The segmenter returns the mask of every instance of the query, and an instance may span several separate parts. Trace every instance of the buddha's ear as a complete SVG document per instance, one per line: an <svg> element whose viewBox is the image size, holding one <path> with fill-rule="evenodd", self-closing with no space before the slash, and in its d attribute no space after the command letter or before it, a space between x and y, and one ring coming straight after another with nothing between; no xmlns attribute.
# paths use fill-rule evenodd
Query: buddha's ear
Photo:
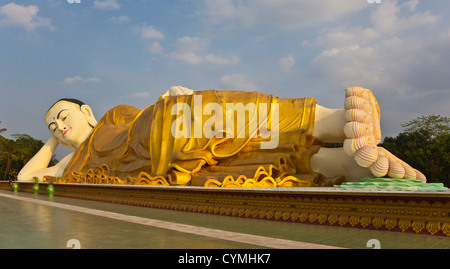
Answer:
<svg viewBox="0 0 450 269"><path fill-rule="evenodd" d="M85 117L90 125L94 127L97 123L97 120L96 120L91 108L87 105L82 105L80 109L81 111L85 116Z"/></svg>

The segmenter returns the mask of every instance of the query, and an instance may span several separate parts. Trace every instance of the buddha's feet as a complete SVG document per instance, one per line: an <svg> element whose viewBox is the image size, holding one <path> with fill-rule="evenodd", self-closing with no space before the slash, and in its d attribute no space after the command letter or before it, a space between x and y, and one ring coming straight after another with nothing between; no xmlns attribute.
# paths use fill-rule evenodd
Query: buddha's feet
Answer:
<svg viewBox="0 0 450 269"><path fill-rule="evenodd" d="M344 142L344 151L348 156L353 157L359 166L368 168L375 177L383 177L387 175L393 178L418 179L426 183L426 177L419 171L415 169L385 149L377 146L381 141L380 118L380 112L378 102L370 90L360 87L351 87L346 89L346 97L345 101L346 119L347 122L344 128L346 138Z"/></svg>

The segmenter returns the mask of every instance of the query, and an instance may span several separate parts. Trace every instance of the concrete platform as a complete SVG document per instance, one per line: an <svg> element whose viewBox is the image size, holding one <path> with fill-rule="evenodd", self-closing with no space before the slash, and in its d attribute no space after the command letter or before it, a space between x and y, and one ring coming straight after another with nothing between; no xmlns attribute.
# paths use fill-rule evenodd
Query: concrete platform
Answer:
<svg viewBox="0 0 450 269"><path fill-rule="evenodd" d="M63 183L55 183L56 196L127 205L132 205L160 209L253 219L344 227L364 229L393 231L405 233L423 234L450 237L450 191L442 191L353 190L334 188L220 188L130 185ZM19 190L23 192L32 192L33 183L19 183ZM6 182L0 182L0 189L11 189ZM42 183L40 193L45 195L47 183Z"/></svg>
<svg viewBox="0 0 450 269"><path fill-rule="evenodd" d="M224 249L305 248L309 249L338 248L366 249L369 241L375 239L381 249L450 249L450 238L442 236L435 236L411 233L405 233L324 225L315 225L291 222L281 222L262 219L242 218L234 218L222 215L204 214L111 203L109 203L55 196L37 195L25 192L13 193L7 190L0 190L0 248L29 249L56 249L67 248L68 241L75 238L82 248L96 249Z"/></svg>

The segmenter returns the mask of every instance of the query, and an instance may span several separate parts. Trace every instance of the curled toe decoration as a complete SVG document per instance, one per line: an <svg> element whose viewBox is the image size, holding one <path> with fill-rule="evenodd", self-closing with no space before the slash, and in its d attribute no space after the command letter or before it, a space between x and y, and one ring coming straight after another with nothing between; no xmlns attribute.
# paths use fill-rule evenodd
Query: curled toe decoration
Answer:
<svg viewBox="0 0 450 269"><path fill-rule="evenodd" d="M357 150L366 146L370 145L374 145L375 143L375 141L373 137L369 136L363 136L354 139L354 146Z"/></svg>
<svg viewBox="0 0 450 269"><path fill-rule="evenodd" d="M388 176L392 178L403 178L405 174L405 170L401 164L396 160L391 158L389 158L389 167Z"/></svg>
<svg viewBox="0 0 450 269"><path fill-rule="evenodd" d="M408 164L387 150L381 147L379 147L380 152L381 152L386 155L389 159L394 161L402 167L400 169L397 165L397 169L399 169L399 172L403 167L403 176L398 175L400 176L397 178L410 179L417 179L426 182L426 178L421 172L416 169L413 168ZM388 169L391 170L391 168Z"/></svg>
<svg viewBox="0 0 450 269"><path fill-rule="evenodd" d="M345 139L344 142L343 148L345 153L349 156L351 156L351 157L355 155L356 151L366 146L375 145L375 141L373 137L369 136L361 136L363 137L359 137L352 139Z"/></svg>
<svg viewBox="0 0 450 269"><path fill-rule="evenodd" d="M346 97L353 96L358 96L367 99L369 98L368 89L361 87L357 86L353 86L346 89Z"/></svg>
<svg viewBox="0 0 450 269"><path fill-rule="evenodd" d="M344 132L347 138L352 138L364 136L368 136L372 134L370 133L373 133L373 129L371 125L357 122L348 122L344 127Z"/></svg>
<svg viewBox="0 0 450 269"><path fill-rule="evenodd" d="M382 177L386 175L388 173L389 165L389 161L387 157L380 152L379 155L380 155L378 159L372 165L370 169L370 170L374 176L378 177Z"/></svg>
<svg viewBox="0 0 450 269"><path fill-rule="evenodd" d="M360 97L354 96L350 96L345 99L344 105L345 109L357 109L366 111L371 112L372 110L370 102L366 99L364 99Z"/></svg>
<svg viewBox="0 0 450 269"><path fill-rule="evenodd" d="M414 170L411 166L404 162L401 163L401 164L405 170L405 173L404 178L407 179L416 179L416 175L415 168Z"/></svg>
<svg viewBox="0 0 450 269"><path fill-rule="evenodd" d="M345 117L347 121L354 121L364 123L371 123L372 121L371 114L363 110L357 109L347 109L345 113Z"/></svg>
<svg viewBox="0 0 450 269"><path fill-rule="evenodd" d="M369 126L347 126L343 129L348 139L351 138L361 136L372 136L374 140L374 144L378 144L381 142L380 115L380 111L378 103L375 97L371 91L362 87L350 87L346 89L346 97L344 102L345 114L345 118L347 122L355 124L357 122L361 124L366 124Z"/></svg>
<svg viewBox="0 0 450 269"><path fill-rule="evenodd" d="M419 171L415 169L414 170L416 173L416 179L420 180L424 183L426 183L426 176L422 173Z"/></svg>
<svg viewBox="0 0 450 269"><path fill-rule="evenodd" d="M374 163L378 158L378 150L376 146L372 145L368 146L366 146L358 150L355 155L355 161L362 167L368 167Z"/></svg>

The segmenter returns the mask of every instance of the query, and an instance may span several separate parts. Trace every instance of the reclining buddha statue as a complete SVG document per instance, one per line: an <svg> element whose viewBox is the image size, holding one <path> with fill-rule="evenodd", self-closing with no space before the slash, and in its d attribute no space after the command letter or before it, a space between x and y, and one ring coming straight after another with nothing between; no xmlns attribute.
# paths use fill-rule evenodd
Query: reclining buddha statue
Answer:
<svg viewBox="0 0 450 269"><path fill-rule="evenodd" d="M369 177L383 177L426 180L423 174L378 145L381 140L379 104L370 90L360 87L350 87L345 90L344 109L331 109L318 105L314 98L279 98L273 95L257 92L205 90L195 91L176 85L160 96L156 103L142 110L128 105L119 105L110 110L97 122L90 107L77 99L62 99L53 104L45 115L45 122L52 135L45 144L18 174L18 181L28 181L37 176L41 181L50 176L68 182L86 182L87 175L110 179L103 182L153 183L158 182L163 185L194 186L242 186L248 183L278 186L328 186L340 181L355 181ZM74 150L54 166L48 166L58 144ZM343 143L341 148L327 148L324 143Z"/></svg>

